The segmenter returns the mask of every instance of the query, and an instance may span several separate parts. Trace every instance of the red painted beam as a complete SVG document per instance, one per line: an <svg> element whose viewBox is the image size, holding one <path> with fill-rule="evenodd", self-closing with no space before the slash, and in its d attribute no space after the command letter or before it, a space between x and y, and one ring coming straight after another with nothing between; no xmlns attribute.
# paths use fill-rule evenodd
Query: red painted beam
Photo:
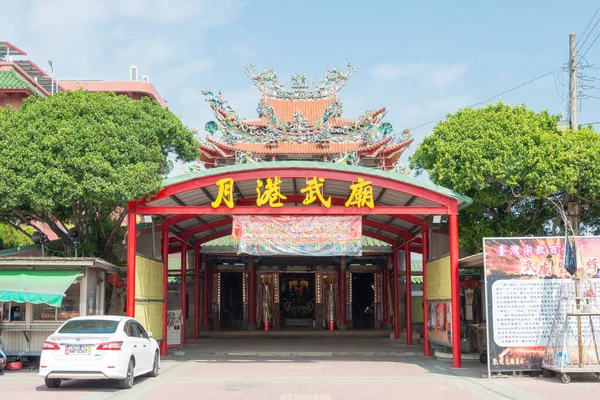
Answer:
<svg viewBox="0 0 600 400"><path fill-rule="evenodd" d="M166 226L179 223L196 217L196 215L181 214L163 220L163 225ZM417 225L428 222L427 221L414 215L395 215L394 217L401 220ZM332 204L337 205L343 206L346 200L337 198L332 198ZM303 197L297 201L292 201L292 203L301 203L304 198ZM298 198L301 196L288 196L288 198ZM308 207L303 205L295 207L306 208ZM250 204L255 204L255 200L251 199L254 201L248 202ZM246 201L243 201L242 204L246 203ZM379 206L375 206L377 210Z"/></svg>
<svg viewBox="0 0 600 400"><path fill-rule="evenodd" d="M233 219L229 217L208 223L202 224L184 231L181 234L182 239L187 240L191 236L204 231L226 226L232 224Z"/></svg>
<svg viewBox="0 0 600 400"><path fill-rule="evenodd" d="M309 179L315 176L326 179L354 183L359 176L371 182L373 186L384 188L412 195L442 205L449 205L453 198L426 188L388 178L369 175L368 172L358 174L353 171L340 171L327 169L327 165L303 168L279 168L263 163L256 169L236 171L202 177L164 187L155 197L138 201L140 205L191 190L215 185L217 181L223 178L230 178L237 182L244 181L270 178L277 176L282 179L289 178L299 178Z"/></svg>
<svg viewBox="0 0 600 400"><path fill-rule="evenodd" d="M379 215L381 214L393 216L391 215L449 214L448 206L421 206L417 207L407 206L382 206L376 207L372 210L366 207L361 208L336 206L328 209L323 207L283 207L279 208L251 206L237 206L231 209L225 206L214 208L211 206L138 206L138 213L143 214L177 214L200 215Z"/></svg>
<svg viewBox="0 0 600 400"><path fill-rule="evenodd" d="M409 232L383 223L378 221L375 221L364 218L362 222L363 226L366 226L382 230L401 237L406 239L409 235Z"/></svg>

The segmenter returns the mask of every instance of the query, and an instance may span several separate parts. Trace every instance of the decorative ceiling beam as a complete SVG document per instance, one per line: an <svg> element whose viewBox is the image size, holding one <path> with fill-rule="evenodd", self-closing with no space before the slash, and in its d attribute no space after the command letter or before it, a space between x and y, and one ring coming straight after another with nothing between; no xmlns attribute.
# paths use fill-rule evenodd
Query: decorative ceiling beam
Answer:
<svg viewBox="0 0 600 400"><path fill-rule="evenodd" d="M373 209L366 207L359 208L353 207L333 206L329 208L313 206L305 207L285 207L275 208L271 207L247 206L241 205L231 209L225 206L221 206L217 208L210 206L139 206L137 210L139 214L155 214L220 215L377 215L381 214L388 215L412 215L435 214L449 214L450 212L447 206L425 206L417 207L395 206L380 206Z"/></svg>

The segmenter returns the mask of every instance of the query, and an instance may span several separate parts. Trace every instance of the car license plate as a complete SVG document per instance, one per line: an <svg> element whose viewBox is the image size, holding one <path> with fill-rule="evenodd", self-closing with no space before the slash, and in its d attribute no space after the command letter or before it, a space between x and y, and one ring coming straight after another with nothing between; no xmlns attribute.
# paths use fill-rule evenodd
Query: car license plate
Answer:
<svg viewBox="0 0 600 400"><path fill-rule="evenodd" d="M65 350L65 354L68 355L91 355L91 346L84 346L77 345L73 346L66 346Z"/></svg>

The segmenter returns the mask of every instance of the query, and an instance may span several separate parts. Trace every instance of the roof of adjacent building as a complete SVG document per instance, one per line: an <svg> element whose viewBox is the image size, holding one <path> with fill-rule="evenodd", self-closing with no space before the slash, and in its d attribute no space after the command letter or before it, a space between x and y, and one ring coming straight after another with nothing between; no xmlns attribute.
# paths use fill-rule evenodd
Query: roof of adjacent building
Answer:
<svg viewBox="0 0 600 400"><path fill-rule="evenodd" d="M25 90L38 97L43 97L42 93L35 88L19 75L13 68L9 70L0 70L0 90Z"/></svg>
<svg viewBox="0 0 600 400"><path fill-rule="evenodd" d="M77 90L82 89L94 92L113 92L117 94L125 94L129 95L131 93L149 97L150 99L155 100L165 108L167 101L160 95L155 87L150 82L132 81L90 81L60 81L65 90Z"/></svg>

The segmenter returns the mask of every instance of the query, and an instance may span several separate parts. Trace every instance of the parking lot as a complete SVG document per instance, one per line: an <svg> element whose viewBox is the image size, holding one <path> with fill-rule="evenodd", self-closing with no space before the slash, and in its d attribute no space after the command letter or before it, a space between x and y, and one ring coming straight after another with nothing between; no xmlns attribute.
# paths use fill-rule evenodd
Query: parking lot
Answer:
<svg viewBox="0 0 600 400"><path fill-rule="evenodd" d="M399 357L233 357L199 357L192 354L178 357L172 356L163 361L160 376L156 378L137 378L132 390L118 390L115 382L105 381L76 381L66 382L58 389L47 389L34 370L6 371L0 378L3 398L35 400L39 399L181 399L185 398L204 399L265 399L288 400L381 399L558 399L586 399L595 398L599 385L591 379L575 379L568 385L562 384L558 378L551 379L524 377L510 377L502 379L482 379L483 367L478 363L467 364L465 368L458 370L452 369L450 364L417 356Z"/></svg>

